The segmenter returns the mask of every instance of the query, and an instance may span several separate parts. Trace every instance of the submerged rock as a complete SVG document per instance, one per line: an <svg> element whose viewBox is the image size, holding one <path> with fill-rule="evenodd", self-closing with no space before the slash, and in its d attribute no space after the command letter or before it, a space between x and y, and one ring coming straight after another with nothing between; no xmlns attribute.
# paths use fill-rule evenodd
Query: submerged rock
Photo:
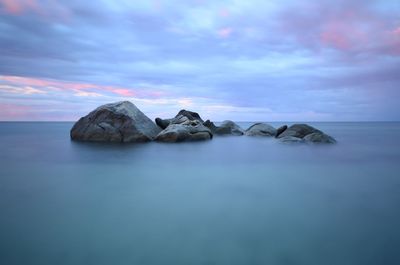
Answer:
<svg viewBox="0 0 400 265"><path fill-rule="evenodd" d="M156 140L162 142L174 142L193 141L210 140L213 136L209 128L205 127L199 120L191 120L186 116L180 115L175 118L171 120L171 124L157 135Z"/></svg>
<svg viewBox="0 0 400 265"><path fill-rule="evenodd" d="M276 130L276 134L275 137L277 137L287 129L289 127L286 125L284 125L280 127Z"/></svg>
<svg viewBox="0 0 400 265"><path fill-rule="evenodd" d="M255 123L255 124L251 126L246 130L245 134L249 136L265 136L269 137L273 136L273 138L276 134L276 129L270 125L265 123Z"/></svg>
<svg viewBox="0 0 400 265"><path fill-rule="evenodd" d="M133 104L128 101L124 101L120 102L112 103L100 106L75 123L70 132L71 140L104 142L144 142L153 140L161 130L144 114Z"/></svg>

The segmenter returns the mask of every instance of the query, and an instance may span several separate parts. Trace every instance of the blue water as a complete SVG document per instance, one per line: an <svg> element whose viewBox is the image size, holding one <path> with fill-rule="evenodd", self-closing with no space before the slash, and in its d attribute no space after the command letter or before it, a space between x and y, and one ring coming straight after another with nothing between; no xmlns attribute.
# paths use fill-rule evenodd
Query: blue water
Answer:
<svg viewBox="0 0 400 265"><path fill-rule="evenodd" d="M171 264L175 265L204 264L251 264L357 265L400 264L400 123L316 123L312 124L336 138L339 144L324 146L296 145L281 144L274 139L243 137L216 137L210 142L171 144L152 143L142 144L100 144L70 142L69 133L72 123L0 123L0 265L127 264Z"/></svg>

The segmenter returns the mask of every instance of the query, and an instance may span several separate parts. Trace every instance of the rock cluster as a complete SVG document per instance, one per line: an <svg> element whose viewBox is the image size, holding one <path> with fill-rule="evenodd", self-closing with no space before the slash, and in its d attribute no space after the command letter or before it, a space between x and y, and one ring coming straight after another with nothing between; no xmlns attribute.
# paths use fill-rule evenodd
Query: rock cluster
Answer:
<svg viewBox="0 0 400 265"><path fill-rule="evenodd" d="M123 101L104 105L97 108L77 121L72 128L70 134L72 140L104 142L144 142L148 141L171 142L196 141L209 140L213 138L213 135L227 135L240 136L245 135L259 137L275 137L280 141L285 143L294 142L317 143L337 143L334 138L313 127L306 124L294 124L289 127L286 125L282 126L277 129L266 123L255 123L246 130L244 130L238 125L232 121L228 120L223 122L218 126L209 120L204 121L198 113L186 110L180 110L175 117L168 119L156 118L155 123L139 110L135 105L128 101Z"/></svg>

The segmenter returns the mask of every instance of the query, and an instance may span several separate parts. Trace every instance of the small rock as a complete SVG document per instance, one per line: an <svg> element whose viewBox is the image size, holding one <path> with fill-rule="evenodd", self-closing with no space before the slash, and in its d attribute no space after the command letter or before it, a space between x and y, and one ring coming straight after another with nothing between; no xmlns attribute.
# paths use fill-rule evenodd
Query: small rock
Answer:
<svg viewBox="0 0 400 265"><path fill-rule="evenodd" d="M278 137L279 138L281 138L287 136L291 136L295 137L302 138L307 135L316 132L322 132L315 128L306 124L294 124L281 133Z"/></svg>
<svg viewBox="0 0 400 265"><path fill-rule="evenodd" d="M201 122L202 123L204 123L204 121L203 121L198 113L186 110L181 110L175 117L179 116L180 115L187 117L190 120L197 120Z"/></svg>
<svg viewBox="0 0 400 265"><path fill-rule="evenodd" d="M266 136L268 137L277 135L276 134L276 129L270 125L265 123L257 123L253 125L246 130L245 134L249 136Z"/></svg>
<svg viewBox="0 0 400 265"><path fill-rule="evenodd" d="M215 130L215 134L220 135L231 135L240 136L244 134L244 132L242 128L238 125L232 121L228 120L224 121L223 121L220 126L218 126Z"/></svg>

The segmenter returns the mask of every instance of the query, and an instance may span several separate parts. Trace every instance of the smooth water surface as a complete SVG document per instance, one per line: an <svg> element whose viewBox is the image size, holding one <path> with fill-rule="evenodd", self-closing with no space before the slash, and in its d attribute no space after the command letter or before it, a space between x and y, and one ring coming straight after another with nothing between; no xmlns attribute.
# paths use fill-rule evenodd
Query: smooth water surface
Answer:
<svg viewBox="0 0 400 265"><path fill-rule="evenodd" d="M217 137L207 142L172 144L151 143L143 144L103 144L70 142L69 133L72 123L0 123L0 264L8 265L121 264L171 264L175 265L206 264L251 264L357 265L400 264L400 123L316 123L312 124L336 138L339 144L326 146L280 144L276 139L244 137Z"/></svg>

